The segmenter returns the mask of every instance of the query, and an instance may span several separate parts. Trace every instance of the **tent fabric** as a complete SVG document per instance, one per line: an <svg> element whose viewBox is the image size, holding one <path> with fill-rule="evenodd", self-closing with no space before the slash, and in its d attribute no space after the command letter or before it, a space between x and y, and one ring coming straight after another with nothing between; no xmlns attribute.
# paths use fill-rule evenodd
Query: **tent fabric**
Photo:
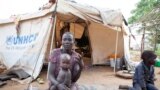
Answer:
<svg viewBox="0 0 160 90"><path fill-rule="evenodd" d="M79 5L81 4L71 2L69 1L62 0L58 0L57 11L58 18L62 20L63 21L73 22L77 20L79 18L80 18L87 21L93 21L99 23L107 24L115 26L122 26L123 19L122 12L121 14L119 10L100 10L96 8L89 6ZM46 9L46 10L39 11L35 13L26 14L22 15L19 15L17 16L21 18L21 21L35 18L44 16L48 14L53 13L55 9L55 3L50 9ZM14 18L9 18L11 19L4 20L0 20L0 24L9 23L13 22L14 20Z"/></svg>
<svg viewBox="0 0 160 90"><path fill-rule="evenodd" d="M107 61L109 56L115 53L116 37L116 33L117 31L112 29L108 28L105 26L104 25L92 22L89 26L89 35L91 43L92 53L93 64L105 64ZM124 46L123 33L120 31L117 32L119 33L118 42L118 48L117 52L118 56L121 56L122 58L124 51Z"/></svg>
<svg viewBox="0 0 160 90"><path fill-rule="evenodd" d="M0 26L0 37L1 35L0 42L0 58L2 58L0 62L5 65L7 69L22 69L30 75L33 73L33 78L36 78L39 74L40 71L43 64L44 57L48 42L51 25L50 21L51 23L50 15L49 16L42 17L35 19L20 22L20 33L18 36L14 23L4 24ZM36 68L33 67L37 66L36 67ZM34 70L34 74L33 72Z"/></svg>
<svg viewBox="0 0 160 90"><path fill-rule="evenodd" d="M79 39L82 37L84 31L84 27L79 24L75 24L71 23L70 26L70 32L74 34L74 38Z"/></svg>
<svg viewBox="0 0 160 90"><path fill-rule="evenodd" d="M114 11L116 10L110 10L104 11L100 10L100 14L102 18L104 24L106 25L110 25L117 26L121 27L123 22L123 18L121 12L118 10Z"/></svg>
<svg viewBox="0 0 160 90"><path fill-rule="evenodd" d="M61 14L57 16L60 16L58 17L65 15L65 16L65 20L63 16L62 20L64 21L71 20L76 20L76 17L73 16L76 16L84 20L88 21L92 21L100 23L109 24L115 26L122 26L123 19L122 12L121 14L119 10L100 10L96 8L89 6L84 6L80 5L77 3L65 2L67 1L62 0L58 0L58 6L57 10L58 14ZM64 6L66 8L64 8L60 6ZM67 13L68 16L66 16Z"/></svg>

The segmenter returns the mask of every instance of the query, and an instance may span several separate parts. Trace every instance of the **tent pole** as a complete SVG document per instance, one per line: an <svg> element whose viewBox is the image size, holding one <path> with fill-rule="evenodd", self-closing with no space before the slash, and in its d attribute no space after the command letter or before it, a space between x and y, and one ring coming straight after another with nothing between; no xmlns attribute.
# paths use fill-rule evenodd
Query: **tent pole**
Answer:
<svg viewBox="0 0 160 90"><path fill-rule="evenodd" d="M54 38L55 34L54 36L55 32L55 31L52 32L51 43L49 56L51 54L53 47L54 41L53 43ZM53 24L54 22L53 28L52 26L51 30L55 30L56 24L57 16L55 16L54 20ZM48 78L49 68L47 71L47 80ZM50 65L51 64L48 64L48 68Z"/></svg>
<svg viewBox="0 0 160 90"><path fill-rule="evenodd" d="M74 25L74 39L75 37L75 22L73 23ZM74 48L73 48L75 52L75 48L76 46L74 41Z"/></svg>
<svg viewBox="0 0 160 90"><path fill-rule="evenodd" d="M119 37L118 31L118 27L117 27L116 40L115 52L114 59L115 64L114 65L114 74L116 71L116 67L117 59L116 61L117 57L117 53L118 43L118 35Z"/></svg>
<svg viewBox="0 0 160 90"><path fill-rule="evenodd" d="M54 30L52 34L52 37L51 37L51 46L50 46L50 53L49 53L49 56L51 53L53 48L53 44L54 43L53 40L54 40L54 34L55 34L54 32L55 32L55 28L56 28L57 15L56 15L56 12L57 12L57 4L58 4L58 0L56 0L55 4L56 4L54 12L53 11L52 20L53 20L53 17L54 17L54 21L52 21L52 23L53 25L51 29L51 31ZM47 70L47 79L48 79L49 67L50 67L50 64L48 64L48 70ZM55 15L53 16L53 15Z"/></svg>
<svg viewBox="0 0 160 90"><path fill-rule="evenodd" d="M54 33L55 35L54 31L52 33L51 40L50 53L51 54L53 47L53 45L54 41L53 43L54 37ZM51 29L52 30L55 30L57 18L57 16L55 14L54 21L55 22L51 22L55 24L53 26Z"/></svg>

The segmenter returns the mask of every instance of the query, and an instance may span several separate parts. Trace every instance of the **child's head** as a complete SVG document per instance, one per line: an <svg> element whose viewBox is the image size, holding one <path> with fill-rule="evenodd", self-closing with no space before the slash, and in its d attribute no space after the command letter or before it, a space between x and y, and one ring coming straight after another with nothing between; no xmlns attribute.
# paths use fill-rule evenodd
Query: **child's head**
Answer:
<svg viewBox="0 0 160 90"><path fill-rule="evenodd" d="M157 57L157 56L153 51L147 50L143 52L141 56L141 59L143 59L143 62L148 65L154 65L155 61L155 60Z"/></svg>
<svg viewBox="0 0 160 90"><path fill-rule="evenodd" d="M66 54L61 54L60 58L61 62L60 65L62 68L63 69L69 69L70 67L70 59L71 59L70 55Z"/></svg>

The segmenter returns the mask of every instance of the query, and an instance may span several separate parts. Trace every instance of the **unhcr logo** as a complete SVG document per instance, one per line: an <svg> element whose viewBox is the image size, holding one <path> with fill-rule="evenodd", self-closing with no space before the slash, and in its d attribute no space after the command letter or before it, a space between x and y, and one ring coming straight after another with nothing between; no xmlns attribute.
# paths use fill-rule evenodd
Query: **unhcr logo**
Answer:
<svg viewBox="0 0 160 90"><path fill-rule="evenodd" d="M34 41L35 41L38 35L39 34L29 34L31 35L17 36L8 36L6 40L6 44L9 45L20 45L32 43Z"/></svg>

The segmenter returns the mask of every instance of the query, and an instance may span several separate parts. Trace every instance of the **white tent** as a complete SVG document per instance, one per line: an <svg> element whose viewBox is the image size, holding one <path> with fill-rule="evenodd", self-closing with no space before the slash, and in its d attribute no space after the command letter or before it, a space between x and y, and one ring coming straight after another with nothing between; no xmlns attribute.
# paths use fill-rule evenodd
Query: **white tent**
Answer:
<svg viewBox="0 0 160 90"><path fill-rule="evenodd" d="M53 35L58 35L58 31L61 27L61 22L68 22L72 23L70 32L73 32L76 38L80 38L84 30L84 26L87 26L87 30L90 42L92 58L92 64L105 64L108 57L112 54L116 53L120 57L124 56L129 63L129 50L127 38L127 32L124 23L122 13L118 10L99 10L93 7L80 5L78 3L67 1L62 0L58 0L57 9L57 13L54 12L56 5L54 5L49 9L44 10L29 14L21 15L16 16L15 18L11 18L6 20L1 20L0 23L0 62L5 65L9 69L20 68L27 72L30 76L34 70L33 77L36 78L39 74L45 59L48 57L51 47L54 48L55 46L57 36ZM53 25L54 18L56 22L56 27L54 30L54 23ZM78 21L84 21L84 23L79 24ZM52 17L56 15L56 18ZM34 71L35 65L36 67Z"/></svg>

